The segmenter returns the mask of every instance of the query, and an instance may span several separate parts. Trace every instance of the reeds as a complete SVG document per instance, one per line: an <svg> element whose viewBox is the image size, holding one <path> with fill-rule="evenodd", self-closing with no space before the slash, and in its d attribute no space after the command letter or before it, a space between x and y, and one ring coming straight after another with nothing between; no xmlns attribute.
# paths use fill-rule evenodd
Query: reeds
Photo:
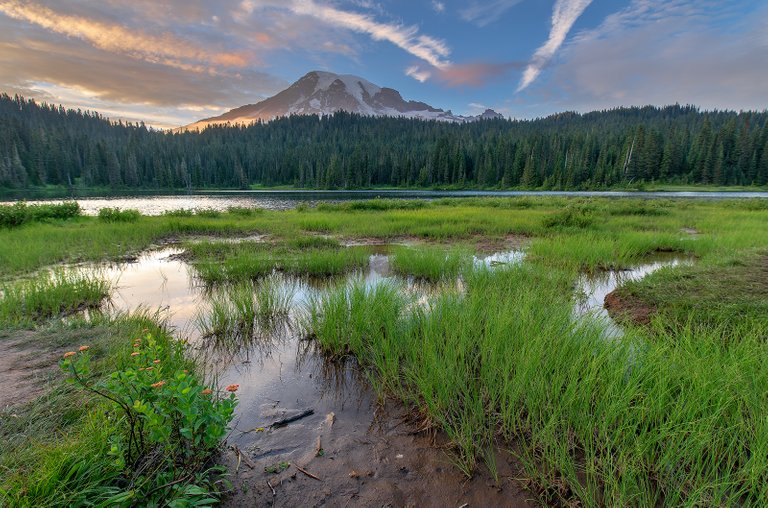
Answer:
<svg viewBox="0 0 768 508"><path fill-rule="evenodd" d="M57 270L52 272L44 272L31 278L3 285L0 291L0 324L7 326L27 325L33 322L40 321L53 317L66 315L84 309L98 307L110 295L110 283L95 276L83 274L72 271Z"/></svg>

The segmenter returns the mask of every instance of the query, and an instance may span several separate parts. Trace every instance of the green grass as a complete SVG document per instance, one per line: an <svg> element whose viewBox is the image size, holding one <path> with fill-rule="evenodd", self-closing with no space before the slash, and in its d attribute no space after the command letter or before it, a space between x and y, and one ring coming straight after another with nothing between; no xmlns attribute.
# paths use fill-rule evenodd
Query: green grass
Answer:
<svg viewBox="0 0 768 508"><path fill-rule="evenodd" d="M254 281L245 281L212 290L207 296L206 303L200 310L196 319L198 327L203 337L212 337L222 340L246 342L258 332L272 327L276 320L285 319L289 314L295 290L289 282L279 275L274 275Z"/></svg>
<svg viewBox="0 0 768 508"><path fill-rule="evenodd" d="M768 380L768 367L762 360L768 351L760 329L743 330L742 340L724 349L718 333L682 333L665 341L646 341L642 331L632 331L620 340L604 340L599 326L572 322L570 288L574 274L533 266L477 272L467 278L465 295L447 294L434 298L427 309L410 305L395 288L341 287L311 308L308 329L331 354L352 354L371 369L379 387L422 413L452 438L457 464L469 475L502 437L502 442L513 443L542 503L563 504L576 502L588 505L652 506L760 504L768 484L768 429L763 420L768 397L762 387Z"/></svg>
<svg viewBox="0 0 768 508"><path fill-rule="evenodd" d="M0 287L0 326L6 327L15 326L24 326L54 317L70 314L79 310L98 308L108 297L111 289L109 283L94 276L58 270L60 271L44 272L32 278L5 284Z"/></svg>
<svg viewBox="0 0 768 508"><path fill-rule="evenodd" d="M437 281L445 279L455 279L472 265L472 256L469 250L456 247L444 248L446 247L421 245L411 247L399 246L394 248L392 252L391 265L394 271L402 275L410 276L431 281Z"/></svg>
<svg viewBox="0 0 768 508"><path fill-rule="evenodd" d="M669 239L659 243L673 244L669 248L680 248L672 237L679 237L681 242L691 241L680 233L681 228L694 228L703 235L687 249L697 255L709 255L714 241L722 251L765 245L768 234L763 226L768 211L764 200L713 201L705 200L662 200L583 198L487 198L443 199L414 206L405 201L366 209L365 205L347 203L342 207L331 206L287 211L261 211L250 214L237 210L210 215L188 214L173 214L157 217L140 217L134 222L103 222L91 217L81 217L49 223L29 223L13 229L0 228L0 278L33 271L60 262L111 259L137 252L159 242L183 239L189 236L209 235L222 237L264 234L288 240L315 232L339 238L367 238L385 241L406 236L428 241L470 243L475 240L505 239L509 234L555 242L585 233L616 243L617 255L622 256L624 242L637 233ZM587 228L562 227L558 224L546 225L568 219L557 217L567 206L592 218ZM584 257L587 264L601 262ZM545 256L549 247L540 248Z"/></svg>
<svg viewBox="0 0 768 508"><path fill-rule="evenodd" d="M370 253L368 247L341 247L337 241L322 238L300 237L285 242L271 243L247 242L203 242L186 244L185 250L191 257L198 276L207 284L217 284L258 279L271 274L276 271L294 275L319 276L331 276L341 274L367 265Z"/></svg>
<svg viewBox="0 0 768 508"><path fill-rule="evenodd" d="M691 326L719 331L724 341L739 340L741 331L752 328L768 331L768 255L764 251L746 252L711 263L661 270L641 280L629 282L617 290L616 295L630 307L649 307L656 315L656 326L682 329Z"/></svg>

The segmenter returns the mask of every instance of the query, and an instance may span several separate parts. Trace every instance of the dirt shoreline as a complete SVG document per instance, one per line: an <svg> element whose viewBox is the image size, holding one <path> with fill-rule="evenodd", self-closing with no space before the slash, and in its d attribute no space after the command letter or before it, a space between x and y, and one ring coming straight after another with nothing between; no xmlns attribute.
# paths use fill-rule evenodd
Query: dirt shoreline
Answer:
<svg viewBox="0 0 768 508"><path fill-rule="evenodd" d="M317 507L321 506L404 507L527 507L538 506L530 492L525 491L519 479L525 477L521 465L507 452L497 452L498 482L493 479L485 467L480 466L470 480L451 462L446 436L420 431L402 406L395 402L388 402L385 406L371 405L366 418L357 418L345 412L320 415L311 423L299 421L285 428L262 431L255 436L253 444L246 449L230 447L220 459L230 472L234 492L224 500L224 507ZM275 473L274 468L282 462L286 470ZM292 446L293 442L304 442L304 446ZM279 448L269 449L273 441Z"/></svg>

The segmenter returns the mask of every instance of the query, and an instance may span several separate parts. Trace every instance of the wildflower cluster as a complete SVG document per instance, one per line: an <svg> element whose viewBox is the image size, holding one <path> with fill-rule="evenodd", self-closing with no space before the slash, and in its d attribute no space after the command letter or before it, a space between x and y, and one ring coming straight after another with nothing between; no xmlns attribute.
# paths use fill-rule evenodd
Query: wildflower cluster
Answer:
<svg viewBox="0 0 768 508"><path fill-rule="evenodd" d="M91 378L91 357L88 345L64 354L59 366L69 375L68 380L89 392L109 400L117 406L117 416L126 423L122 431L112 437L110 453L118 467L122 468L133 485L138 481L135 477L149 470L167 470L178 471L178 475L189 475L200 471L226 434L236 406L236 385L232 385L220 394L202 384L195 375L182 368L184 364L183 345L170 341L158 341L151 334L132 340L132 350L124 367L114 372L106 379L94 382Z"/></svg>

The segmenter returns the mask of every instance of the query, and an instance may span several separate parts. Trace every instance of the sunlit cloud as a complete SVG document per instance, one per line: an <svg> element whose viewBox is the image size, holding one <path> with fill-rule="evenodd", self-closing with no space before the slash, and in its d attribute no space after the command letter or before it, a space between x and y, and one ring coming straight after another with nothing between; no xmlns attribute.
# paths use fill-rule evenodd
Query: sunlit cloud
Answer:
<svg viewBox="0 0 768 508"><path fill-rule="evenodd" d="M215 72L211 66L242 67L247 64L247 58L241 54L230 52L213 52L170 34L157 36L126 28L120 25L61 13L37 4L12 0L0 0L0 12L12 18L32 23L52 32L86 41L98 48L112 52L122 53L134 58L194 72Z"/></svg>
<svg viewBox="0 0 768 508"><path fill-rule="evenodd" d="M547 41L536 50L529 64L524 71L516 92L522 91L535 81L540 74L543 68L550 60L561 46L572 26L593 0L557 0L553 9L551 21L551 29Z"/></svg>
<svg viewBox="0 0 768 508"><path fill-rule="evenodd" d="M445 10L445 5L443 2L436 0L432 0L431 4L434 11L438 13L443 13Z"/></svg>
<svg viewBox="0 0 768 508"><path fill-rule="evenodd" d="M291 10L296 14L310 16L331 25L366 34L375 40L389 42L405 51L437 68L443 68L449 65L450 49L444 41L427 35L419 34L419 28L413 25L409 26L404 25L378 22L370 15L338 9L334 7L318 4L311 0L296 0L291 5Z"/></svg>

